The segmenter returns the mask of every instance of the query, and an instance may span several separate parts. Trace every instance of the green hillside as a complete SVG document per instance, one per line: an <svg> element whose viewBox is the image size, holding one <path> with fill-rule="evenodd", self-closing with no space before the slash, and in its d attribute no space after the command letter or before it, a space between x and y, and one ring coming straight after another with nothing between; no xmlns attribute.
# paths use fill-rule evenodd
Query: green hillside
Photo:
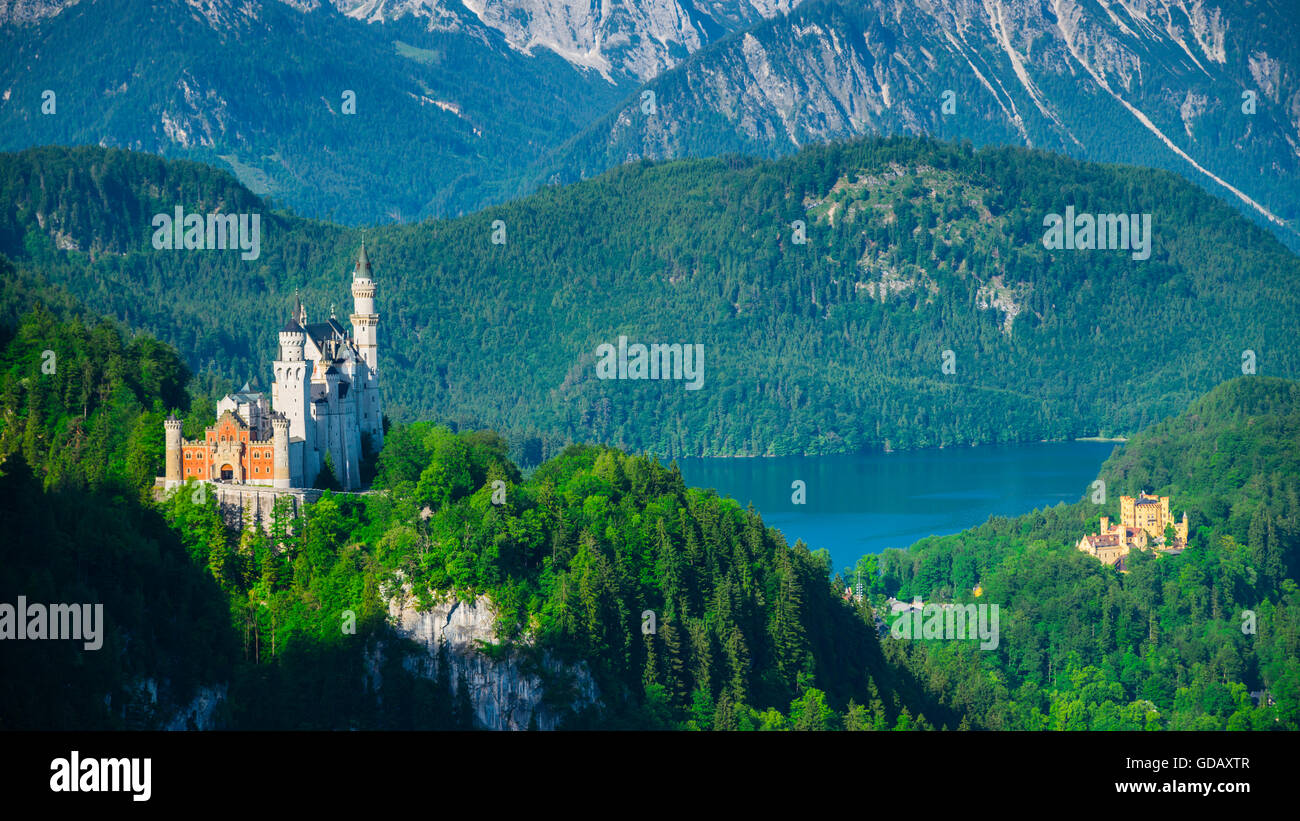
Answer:
<svg viewBox="0 0 1300 821"><path fill-rule="evenodd" d="M498 615L499 642L488 655L549 653L589 668L602 693L599 708L569 712L567 726L665 728L922 728L957 721L884 660L868 612L835 597L825 558L765 527L757 513L707 491L686 488L677 469L603 448L573 446L523 480L500 437L487 431L456 434L426 422L392 428L380 460L379 494L324 496L301 518L280 506L270 531L228 529L212 496L184 489L158 504L148 492L162 463L161 409L188 401L176 392L186 375L174 352L146 336L128 337L110 322L91 327L41 311L28 315L6 335L0 366L0 521L8 535L0 555L0 602L25 594L46 601L102 601L108 624L105 652L82 654L65 645L47 655L29 641L0 643L3 666L26 674L5 679L0 728L153 727L202 687L225 689L215 726L251 729L444 729L471 726L465 699L452 698L448 681L411 675L402 662L413 649L384 625L381 593L410 583L423 603L437 595L490 596ZM79 693L56 710L48 696L55 681ZM367 685L378 646L385 646L379 687ZM144 680L155 680L164 696L156 703L141 692ZM344 610L356 613L356 633L340 631ZM491 503L494 480L505 482L506 503ZM550 682L547 695L564 707L563 683ZM642 613L657 613L655 633L642 633ZM55 372L42 371L45 349L57 352Z"/></svg>
<svg viewBox="0 0 1300 821"><path fill-rule="evenodd" d="M902 599L998 603L1002 640L994 652L932 642L884 642L888 657L908 667L949 705L978 725L996 729L1169 729L1188 730L1300 728L1300 597L1295 580L1300 574L1300 382L1243 376L1220 385L1181 414L1152 426L1126 442L1101 468L1107 503L1079 502L989 523L953 536L925 539L907 551L887 551L879 560L885 588ZM1179 555L1131 554L1130 572L1122 574L1075 549L1082 534L1096 531L1102 514L1118 520L1119 496L1143 491L1170 496L1174 510L1190 514L1189 548ZM1248 693L1268 693L1257 705Z"/></svg>
<svg viewBox="0 0 1300 821"><path fill-rule="evenodd" d="M806 3L702 49L631 94L537 163L535 182L578 180L636 158L714 157L731 152L769 157L793 154L805 146L866 135L924 135L985 145L1026 145L1096 162L1114 162L1165 169L1184 176L1300 250L1297 180L1297 17L1287 0L1261 0L1193 6L1030 2L1015 4L1014 10L947 0L921 6L901 0L820 0ZM1242 108L1247 91L1256 107L1247 115ZM653 114L642 108L647 94L655 96Z"/></svg>
<svg viewBox="0 0 1300 821"><path fill-rule="evenodd" d="M203 686L228 688L215 721L236 728L468 727L468 709L444 681L409 674L398 653L386 655L383 691L357 686L377 641L393 645L379 592L410 582L424 603L436 594L489 595L499 616L497 654L546 652L589 668L602 694L601 708L569 712L566 726L719 728L1295 729L1300 722L1296 576L1300 555L1300 382L1246 376L1222 384L1182 413L1136 435L1101 468L1108 501L1063 505L864 559L869 596L997 604L1001 610L998 646L984 653L975 642L910 642L876 636L868 605L840 601L824 554L788 544L754 512L709 492L686 488L675 468L606 448L574 445L523 479L496 433L450 431L427 422L393 427L379 464L378 493L363 497L326 494L301 521L280 510L270 534L224 528L213 498L182 491L158 506L144 492L162 459L154 422L186 373L172 352L149 339L39 313L25 318L4 345L0 407L0 518L6 529L0 601L23 593L52 601L103 601L108 615L107 654L33 653L31 643L4 642L5 667L31 673L6 682L5 727L150 727ZM1191 518L1190 547L1176 557L1135 554L1125 575L1077 551L1078 536L1118 513L1118 495L1143 490L1169 495ZM46 697L52 682L82 682L87 695L53 711ZM358 613L357 634L339 634L343 611ZM45 349L58 351L59 373L41 372ZM656 612L657 632L642 634L643 610ZM506 492L504 504L493 503L494 482ZM147 681L158 683L159 700L148 698Z"/></svg>
<svg viewBox="0 0 1300 821"><path fill-rule="evenodd" d="M1259 374L1300 376L1300 260L1220 202L1167 172L1088 164L1022 149L985 149L912 139L885 139L812 148L775 163L732 159L630 164L596 178L454 220L372 229L365 235L379 286L381 358L388 414L400 422L426 418L500 430L529 454L553 455L572 441L594 441L661 455L822 453L1130 433L1180 410L1219 381L1241 374L1244 351L1253 351ZM0 248L23 272L177 346L193 370L218 375L227 390L250 378L266 387L279 329L300 288L312 319L349 311L348 279L360 232L268 211L230 176L194 165L112 150L45 148L0 157ZM190 212L264 210L260 257L247 262L230 251L154 251L150 217L181 205ZM699 343L704 351L704 385L694 392L678 381L599 380L596 351L624 334L632 342ZM1152 214L1150 259L1121 250L1049 251L1042 245L1044 217L1069 206L1084 214ZM795 243L794 221L805 222L807 243ZM504 222L503 245L492 242L496 220ZM942 372L947 350L955 372Z"/></svg>

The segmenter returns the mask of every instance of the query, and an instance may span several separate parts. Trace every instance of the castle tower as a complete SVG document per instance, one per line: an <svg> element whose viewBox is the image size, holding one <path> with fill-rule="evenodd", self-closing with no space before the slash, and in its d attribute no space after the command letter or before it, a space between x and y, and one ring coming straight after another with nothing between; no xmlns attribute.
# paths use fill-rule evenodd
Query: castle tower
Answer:
<svg viewBox="0 0 1300 821"><path fill-rule="evenodd" d="M310 417L311 364L304 360L305 331L296 318L291 318L281 330L279 336L279 358L273 363L274 377L272 392L272 409L287 419L289 439L303 441L302 451L305 458L315 446L315 426ZM307 464L301 467L305 482L313 478ZM300 301L295 312L300 317L304 316ZM279 449L277 444L275 456L278 460ZM286 446L286 460L289 452ZM293 471L290 463L291 476Z"/></svg>
<svg viewBox="0 0 1300 821"><path fill-rule="evenodd" d="M366 367L365 380L355 387L360 389L359 403L361 412L361 432L370 434L372 447L376 450L382 447L382 407L379 396L378 383L379 373L377 359L377 327L379 320L374 301L376 287L372 277L371 268L363 241L354 269L351 290L354 300L354 312L350 317L355 345Z"/></svg>
<svg viewBox="0 0 1300 821"><path fill-rule="evenodd" d="M173 413L164 421L165 435L165 489L171 489L183 483L182 472L182 422Z"/></svg>
<svg viewBox="0 0 1300 821"><path fill-rule="evenodd" d="M325 396L330 412L337 413L339 396L339 385L342 378L342 374L334 364L322 360L321 364L326 365L323 375L324 381L327 387Z"/></svg>
<svg viewBox="0 0 1300 821"><path fill-rule="evenodd" d="M289 458L289 429L290 423L287 417L281 415L273 416L271 423L273 447L273 488L289 488L291 484L291 476Z"/></svg>

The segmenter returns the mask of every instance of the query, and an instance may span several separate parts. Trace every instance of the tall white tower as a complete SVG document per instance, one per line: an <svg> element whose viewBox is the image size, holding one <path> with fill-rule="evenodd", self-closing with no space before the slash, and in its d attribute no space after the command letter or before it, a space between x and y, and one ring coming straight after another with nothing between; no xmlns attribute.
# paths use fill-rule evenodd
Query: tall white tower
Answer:
<svg viewBox="0 0 1300 821"><path fill-rule="evenodd" d="M358 384L354 385L354 389L359 388L360 424L361 431L370 434L372 447L376 451L383 446L382 409L379 393L379 373L377 359L377 328L380 316L375 312L374 297L377 289L372 278L370 265L363 240L354 269L351 290L354 300L354 313L350 316L355 344L364 364L364 376L358 374Z"/></svg>
<svg viewBox="0 0 1300 821"><path fill-rule="evenodd" d="M305 332L297 318L291 318L279 333L279 358L273 363L274 377L272 396L273 409L288 420L288 440L302 439L303 464L301 481L308 483L314 479L307 464L309 455L315 446L315 424L310 418L310 400L312 365L304 359ZM295 311L296 317L303 316L300 302Z"/></svg>

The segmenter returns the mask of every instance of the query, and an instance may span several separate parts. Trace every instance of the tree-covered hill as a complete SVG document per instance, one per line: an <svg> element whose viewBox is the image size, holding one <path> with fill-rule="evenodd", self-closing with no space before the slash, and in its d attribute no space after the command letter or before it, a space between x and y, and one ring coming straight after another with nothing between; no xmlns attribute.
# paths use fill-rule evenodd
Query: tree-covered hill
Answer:
<svg viewBox="0 0 1300 821"><path fill-rule="evenodd" d="M213 580L190 562L179 537L158 512L142 504L143 492L161 467L163 408L183 402L189 373L174 350L148 337L127 338L111 321L86 324L74 316L63 320L39 310L15 325L0 324L0 533L0 602L13 607L22 595L29 603L98 604L103 607L99 649L86 651L78 641L0 641L0 665L7 673L0 684L0 728L80 729L147 728L164 724L202 688L225 676L237 650L224 599Z"/></svg>
<svg viewBox="0 0 1300 821"><path fill-rule="evenodd" d="M6 532L0 600L104 601L109 627L104 653L36 653L24 642L5 642L6 668L28 671L6 681L4 727L156 726L201 687L228 693L208 720L232 728L468 727L470 712L447 681L413 675L382 617L385 596L406 584L423 604L440 597L489 597L498 616L497 645L483 652L533 658L541 651L589 667L602 693L601 707L569 713L568 726L720 728L1295 729L1300 720L1296 575L1300 560L1300 382L1246 376L1224 383L1181 414L1138 433L1101 468L1107 499L1039 511L866 559L870 595L1000 605L998 647L982 652L973 643L876 639L870 607L841 600L823 553L789 545L754 512L709 492L684 487L676 468L602 447L573 446L523 478L499 435L421 423L394 426L380 460L377 494L327 495L300 518L280 507L269 530L228 531L211 496L184 489L157 506L144 493L146 469L161 462L160 440L137 435L183 374L174 353L150 340L39 313L25 318L6 341L0 411L0 517ZM1143 490L1170 495L1191 517L1191 545L1179 556L1134 555L1124 575L1077 551L1074 543L1104 515L1118 516L1118 496ZM369 685L376 641L399 650L382 658L382 689ZM67 377L40 372L43 350L56 350ZM60 681L75 683L82 697L50 700ZM357 632L339 632L340 616L357 613ZM657 614L654 633L643 631L645 609ZM61 457L79 447L78 472Z"/></svg>
<svg viewBox="0 0 1300 821"><path fill-rule="evenodd" d="M38 310L7 330L0 361L0 519L6 533L0 570L0 601L101 602L107 624L104 650L86 653L64 643L47 653L31 642L3 641L4 667L25 672L5 679L0 727L152 727L170 721L203 689L226 693L205 726L257 729L453 728L471 726L465 686L413 674L402 661L413 649L384 622L385 600L407 584L425 605L437 598L488 596L497 615L498 644L482 652L536 659L542 652L590 669L601 690L599 707L569 713L569 726L663 728L919 728L955 725L959 720L883 659L869 609L842 601L832 587L826 559L766 528L756 512L684 484L677 469L605 448L574 445L523 479L500 436L486 431L456 433L428 422L394 427L381 454L378 493L326 495L300 516L278 503L269 528L229 529L212 494L189 486L156 503L150 491L162 463L162 412L188 401L180 387L186 374L174 351L144 335L130 337L109 321L93 326ZM344 611L353 611L357 630L342 630ZM56 370L43 371L46 350L56 352ZM652 631L643 630L645 610L656 613Z"/></svg>
<svg viewBox="0 0 1300 821"><path fill-rule="evenodd" d="M999 729L1297 729L1300 725L1300 599L1295 580L1300 572L1300 382L1262 377L1242 377L1219 386L1179 415L1151 426L1125 443L1100 469L1106 501L1062 505L1011 519L999 518L955 536L926 539L906 551L887 551L879 560L885 590L904 599L998 603L1002 642L991 652L931 642L884 642L887 656L908 666L943 700L981 726ZM1143 491L1169 495L1176 517L1185 509L1190 519L1189 548L1179 555L1131 554L1129 573L1120 573L1075 549L1082 534L1096 531L1102 514L1118 521L1120 495Z"/></svg>
<svg viewBox="0 0 1300 821"><path fill-rule="evenodd" d="M1211 386L1240 373L1248 350L1261 374L1300 376L1294 340L1300 327L1300 260L1225 205L1168 172L1095 165L1022 149L986 149L914 139L874 139L814 148L773 163L733 158L635 165L455 220L373 229L365 235L379 286L381 357L387 411L397 420L432 418L500 430L530 454L553 455L571 441L595 441L665 455L821 453L1129 433L1179 411ZM258 210L258 202L225 173L115 150L44 148L0 156L0 249L24 272L176 345L196 372L216 372L232 387L251 377L266 387L279 329L299 288L313 319L349 313L348 275L360 232L265 210L259 259L245 261L234 251L156 251L149 242L155 213ZM705 352L702 388L687 391L682 381L598 380L597 348L623 335L631 342L699 343ZM1068 208L1087 214L1151 214L1150 259L1122 250L1047 250L1043 220ZM806 243L796 242L796 221L806 224Z"/></svg>

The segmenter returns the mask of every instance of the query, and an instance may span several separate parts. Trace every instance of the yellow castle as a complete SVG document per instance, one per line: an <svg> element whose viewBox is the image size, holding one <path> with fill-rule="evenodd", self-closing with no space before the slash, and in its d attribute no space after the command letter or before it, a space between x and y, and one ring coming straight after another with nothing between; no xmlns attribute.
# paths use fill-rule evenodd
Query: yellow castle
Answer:
<svg viewBox="0 0 1300 821"><path fill-rule="evenodd" d="M1170 498L1143 493L1137 497L1121 496L1121 518L1119 523L1112 526L1109 517L1103 516L1100 520L1100 533L1084 535L1078 544L1078 549L1109 565L1118 565L1124 571L1124 558L1133 550L1151 547L1162 552L1180 551L1185 548L1188 534L1187 514L1184 510L1181 521L1175 521L1170 511ZM1165 530L1170 525L1174 530L1173 544L1166 544Z"/></svg>

